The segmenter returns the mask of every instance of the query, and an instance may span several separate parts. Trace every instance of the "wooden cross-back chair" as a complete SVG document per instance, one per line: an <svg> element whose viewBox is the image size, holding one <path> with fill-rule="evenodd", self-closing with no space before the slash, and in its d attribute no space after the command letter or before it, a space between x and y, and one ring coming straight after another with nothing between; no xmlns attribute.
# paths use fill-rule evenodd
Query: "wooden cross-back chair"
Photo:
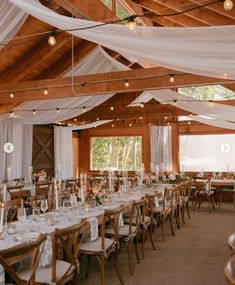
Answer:
<svg viewBox="0 0 235 285"><path fill-rule="evenodd" d="M8 186L7 185L7 190L10 195L11 199L15 199L26 198L30 196L31 195L31 191L29 190L24 190L24 185L20 184L22 185Z"/></svg>
<svg viewBox="0 0 235 285"><path fill-rule="evenodd" d="M46 235L40 234L37 240L21 244L8 249L0 250L0 262L1 264L9 275L12 280L14 280L17 285L32 285L36 284L35 280L36 276L35 274L38 264L40 257L39 247L44 243L46 239ZM16 263L16 261L21 261L29 257L31 257L31 267L28 271L27 269L28 274L27 279L22 278L23 271L18 271L20 272L15 271L12 267L12 265Z"/></svg>
<svg viewBox="0 0 235 285"><path fill-rule="evenodd" d="M214 211L215 210L214 193L214 192L211 188L211 178L194 178L195 191L194 196L194 211L198 203L198 207L199 209L201 205L203 200L207 200L208 201L209 209L210 213L211 211L211 205Z"/></svg>
<svg viewBox="0 0 235 285"><path fill-rule="evenodd" d="M118 257L119 249L119 222L121 214L124 210L125 206L121 206L116 209L110 210L106 210L102 218L101 230L100 231L100 236L97 240L93 241L88 240L82 243L80 249L80 253L87 256L87 265L85 277L87 278L88 276L90 260L91 257L94 256L98 259L100 268L101 284L104 285L105 283L105 263L108 258L110 254L114 254L115 259L116 273L122 285L124 283L121 275L119 269L119 261ZM107 226L112 228L114 233L111 239L105 236L106 232Z"/></svg>
<svg viewBox="0 0 235 285"><path fill-rule="evenodd" d="M86 224L86 220L84 218L79 224L71 226L66 228L60 229L55 229L55 230L52 236L52 262L49 266L37 268L36 273L36 283L39 284L50 285L54 284L61 285L70 282L76 285L78 284L79 264L78 258L81 241ZM27 277L27 274L24 275Z"/></svg>
<svg viewBox="0 0 235 285"><path fill-rule="evenodd" d="M68 191L70 194L73 193L77 192L78 183L78 179L67 179L65 183L65 191Z"/></svg>

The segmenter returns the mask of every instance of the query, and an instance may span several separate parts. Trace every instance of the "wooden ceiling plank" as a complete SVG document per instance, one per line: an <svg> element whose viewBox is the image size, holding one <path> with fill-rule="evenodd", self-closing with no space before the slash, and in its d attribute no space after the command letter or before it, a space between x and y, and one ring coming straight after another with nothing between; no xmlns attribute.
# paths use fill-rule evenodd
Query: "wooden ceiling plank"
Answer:
<svg viewBox="0 0 235 285"><path fill-rule="evenodd" d="M189 12L185 12L183 15L188 16L194 18L194 19L209 25L219 26L220 25L234 25L235 21L232 19L217 13L211 10L206 7L202 7L195 10ZM154 1L169 8L170 8L180 12L185 10L188 9L195 7L195 4L188 0L183 1L184 6L179 7L179 1L177 0L156 0ZM172 18L175 16L171 17Z"/></svg>
<svg viewBox="0 0 235 285"><path fill-rule="evenodd" d="M135 3L147 9L148 10L153 12L157 14L168 14L177 12L176 10L171 8L172 7L166 7L163 3L159 3L155 1L143 0L133 0ZM170 17L163 17L164 19L167 18L168 20L178 24L182 26L207 26L208 24L201 21L193 18L187 15L176 15L178 16ZM151 18L153 21L157 21L157 22L163 18L156 16L151 16Z"/></svg>

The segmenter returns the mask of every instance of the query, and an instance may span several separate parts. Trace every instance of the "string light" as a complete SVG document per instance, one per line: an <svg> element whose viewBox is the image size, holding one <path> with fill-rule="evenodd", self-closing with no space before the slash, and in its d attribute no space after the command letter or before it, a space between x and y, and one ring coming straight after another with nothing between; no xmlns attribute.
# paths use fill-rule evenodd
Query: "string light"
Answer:
<svg viewBox="0 0 235 285"><path fill-rule="evenodd" d="M192 124L190 123L192 122L188 121L188 125Z"/></svg>
<svg viewBox="0 0 235 285"><path fill-rule="evenodd" d="M99 121L99 117L97 117L96 120Z"/></svg>
<svg viewBox="0 0 235 285"><path fill-rule="evenodd" d="M175 80L174 75L170 75L170 80L169 78L170 83L174 83Z"/></svg>
<svg viewBox="0 0 235 285"><path fill-rule="evenodd" d="M75 123L77 120L77 118L74 118Z"/></svg>
<svg viewBox="0 0 235 285"><path fill-rule="evenodd" d="M139 119L142 120L142 116L140 114Z"/></svg>
<svg viewBox="0 0 235 285"><path fill-rule="evenodd" d="M144 108L144 103L142 101L140 104L141 109L142 108Z"/></svg>
<svg viewBox="0 0 235 285"><path fill-rule="evenodd" d="M56 112L59 113L60 113L60 109L58 108L56 108Z"/></svg>
<svg viewBox="0 0 235 285"><path fill-rule="evenodd" d="M132 125L132 123L129 123L129 127L133 126Z"/></svg>
<svg viewBox="0 0 235 285"><path fill-rule="evenodd" d="M84 113L86 110L85 106L82 107Z"/></svg>
<svg viewBox="0 0 235 285"><path fill-rule="evenodd" d="M232 10L233 6L233 2L230 0L225 0L223 5L225 10L228 11Z"/></svg>
<svg viewBox="0 0 235 285"><path fill-rule="evenodd" d="M151 126L151 122L149 122L149 126Z"/></svg>
<svg viewBox="0 0 235 285"><path fill-rule="evenodd" d="M112 127L114 127L114 124L112 124Z"/></svg>
<svg viewBox="0 0 235 285"><path fill-rule="evenodd" d="M170 124L170 122L167 122L168 127Z"/></svg>
<svg viewBox="0 0 235 285"><path fill-rule="evenodd" d="M193 116L192 112L191 114L190 112L190 116Z"/></svg>
<svg viewBox="0 0 235 285"><path fill-rule="evenodd" d="M11 96L9 97L13 99L14 97L14 93L12 91L9 96Z"/></svg>
<svg viewBox="0 0 235 285"><path fill-rule="evenodd" d="M124 83L125 87L129 88L127 87L131 86L129 85L129 81L127 80L125 80L125 85Z"/></svg>
<svg viewBox="0 0 235 285"><path fill-rule="evenodd" d="M10 111L10 116L9 114L10 118L12 118L14 117L14 112L12 111Z"/></svg>
<svg viewBox="0 0 235 285"><path fill-rule="evenodd" d="M175 100L177 99L173 100L174 104L177 105L177 100Z"/></svg>
<svg viewBox="0 0 235 285"><path fill-rule="evenodd" d="M35 114L36 116L36 110L32 110L34 116Z"/></svg>
<svg viewBox="0 0 235 285"><path fill-rule="evenodd" d="M129 19L127 25L130 31L134 31L136 27L136 22L134 20L136 16L137 15L132 15L134 16L129 16Z"/></svg>
<svg viewBox="0 0 235 285"><path fill-rule="evenodd" d="M51 34L48 39L48 44L51 46L55 46L56 44L56 40L53 34Z"/></svg>
<svg viewBox="0 0 235 285"><path fill-rule="evenodd" d="M121 118L117 118L117 121L121 120L119 119Z"/></svg>
<svg viewBox="0 0 235 285"><path fill-rule="evenodd" d="M43 91L44 95L48 95L48 89L46 87Z"/></svg>
<svg viewBox="0 0 235 285"><path fill-rule="evenodd" d="M114 110L114 106L111 106L110 109L112 112Z"/></svg>
<svg viewBox="0 0 235 285"><path fill-rule="evenodd" d="M164 118L166 121L168 119L167 115L165 115Z"/></svg>

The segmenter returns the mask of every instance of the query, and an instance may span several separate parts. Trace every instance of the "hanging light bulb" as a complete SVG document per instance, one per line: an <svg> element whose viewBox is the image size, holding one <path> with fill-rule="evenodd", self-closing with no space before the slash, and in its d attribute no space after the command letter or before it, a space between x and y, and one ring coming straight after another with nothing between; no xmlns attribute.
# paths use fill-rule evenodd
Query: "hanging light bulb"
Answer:
<svg viewBox="0 0 235 285"><path fill-rule="evenodd" d="M119 119L121 118L117 118L117 121L121 120Z"/></svg>
<svg viewBox="0 0 235 285"><path fill-rule="evenodd" d="M177 100L173 100L174 104L177 105Z"/></svg>
<svg viewBox="0 0 235 285"><path fill-rule="evenodd" d="M170 124L170 122L167 122L168 127Z"/></svg>
<svg viewBox="0 0 235 285"><path fill-rule="evenodd" d="M12 91L9 96L11 96L9 97L13 99L14 97L14 93Z"/></svg>
<svg viewBox="0 0 235 285"><path fill-rule="evenodd" d="M74 118L75 123L77 120L77 118Z"/></svg>
<svg viewBox="0 0 235 285"><path fill-rule="evenodd" d="M190 123L192 122L188 121L188 125L192 124Z"/></svg>
<svg viewBox="0 0 235 285"><path fill-rule="evenodd" d="M190 112L190 116L193 116L192 112L191 114Z"/></svg>
<svg viewBox="0 0 235 285"><path fill-rule="evenodd" d="M127 87L128 89L129 85L129 81L127 80L125 80L125 85L124 83L125 87Z"/></svg>
<svg viewBox="0 0 235 285"><path fill-rule="evenodd" d="M114 124L112 124L112 127L114 127Z"/></svg>
<svg viewBox="0 0 235 285"><path fill-rule="evenodd" d="M233 6L233 2L230 0L225 0L223 5L225 10L228 11L232 10Z"/></svg>
<svg viewBox="0 0 235 285"><path fill-rule="evenodd" d="M36 110L31 110L33 111L33 115L36 115Z"/></svg>
<svg viewBox="0 0 235 285"><path fill-rule="evenodd" d="M134 31L136 27L136 21L135 23L134 19L130 19L127 24L128 27L130 31Z"/></svg>
<svg viewBox="0 0 235 285"><path fill-rule="evenodd" d="M151 122L149 122L149 126L151 126Z"/></svg>
<svg viewBox="0 0 235 285"><path fill-rule="evenodd" d="M129 127L133 126L132 125L132 123L129 123Z"/></svg>
<svg viewBox="0 0 235 285"><path fill-rule="evenodd" d="M174 75L170 75L170 80L169 78L170 83L174 83L175 80Z"/></svg>
<svg viewBox="0 0 235 285"><path fill-rule="evenodd" d="M142 115L141 116L140 114L139 119L142 120Z"/></svg>
<svg viewBox="0 0 235 285"><path fill-rule="evenodd" d="M12 111L10 111L10 113L9 117L12 118L14 117L14 112Z"/></svg>
<svg viewBox="0 0 235 285"><path fill-rule="evenodd" d="M111 106L110 109L112 112L114 110L114 106Z"/></svg>
<svg viewBox="0 0 235 285"><path fill-rule="evenodd" d="M165 115L164 118L166 121L168 119L167 115Z"/></svg>
<svg viewBox="0 0 235 285"><path fill-rule="evenodd" d="M142 101L140 104L141 109L142 108L144 108L144 103Z"/></svg>
<svg viewBox="0 0 235 285"><path fill-rule="evenodd" d="M43 91L44 95L48 95L48 89L46 87Z"/></svg>
<svg viewBox="0 0 235 285"><path fill-rule="evenodd" d="M82 107L84 113L86 110L85 106Z"/></svg>
<svg viewBox="0 0 235 285"><path fill-rule="evenodd" d="M56 108L56 112L59 113L60 113L60 109L58 108Z"/></svg>
<svg viewBox="0 0 235 285"><path fill-rule="evenodd" d="M55 46L56 44L56 40L53 34L51 34L48 39L48 44L51 46Z"/></svg>
<svg viewBox="0 0 235 285"><path fill-rule="evenodd" d="M98 116L96 120L99 121L99 117Z"/></svg>

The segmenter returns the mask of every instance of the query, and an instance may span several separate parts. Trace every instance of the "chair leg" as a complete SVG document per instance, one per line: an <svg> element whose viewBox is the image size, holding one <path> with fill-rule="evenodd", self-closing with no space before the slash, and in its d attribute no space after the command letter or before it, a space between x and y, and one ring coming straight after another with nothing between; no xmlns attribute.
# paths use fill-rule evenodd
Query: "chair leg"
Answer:
<svg viewBox="0 0 235 285"><path fill-rule="evenodd" d="M173 231L173 226L171 214L169 214L169 218L170 222L171 230L172 235L175 236L174 229Z"/></svg>
<svg viewBox="0 0 235 285"><path fill-rule="evenodd" d="M209 208L210 213L211 211L211 204L210 206L211 202L210 199L211 201L210 196L210 194L208 198Z"/></svg>
<svg viewBox="0 0 235 285"><path fill-rule="evenodd" d="M188 201L186 204L186 208L189 219L191 219L191 216L190 215Z"/></svg>
<svg viewBox="0 0 235 285"><path fill-rule="evenodd" d="M121 284L124 284L124 281L120 272L119 265L119 260L118 251L116 250L114 254L115 261L116 273L119 280Z"/></svg>
<svg viewBox="0 0 235 285"><path fill-rule="evenodd" d="M145 230L143 224L142 226L142 232L141 230L142 234L142 244L141 242L142 256L144 260L145 257L145 251L144 253L145 249Z"/></svg>
<svg viewBox="0 0 235 285"><path fill-rule="evenodd" d="M163 217L162 220L162 240L165 241L164 227L165 219L165 217Z"/></svg>
<svg viewBox="0 0 235 285"><path fill-rule="evenodd" d="M149 234L150 238L150 240L153 250L156 250L156 248L153 241L152 232L152 228L154 225L153 221L148 227Z"/></svg>
<svg viewBox="0 0 235 285"><path fill-rule="evenodd" d="M179 229L180 229L179 213L179 207L177 207L174 212L176 222L178 230Z"/></svg>
<svg viewBox="0 0 235 285"><path fill-rule="evenodd" d="M181 211L181 215L183 223L184 225L185 223L185 206L183 203L181 209L180 207Z"/></svg>
<svg viewBox="0 0 235 285"><path fill-rule="evenodd" d="M104 285L105 283L105 259L104 254L102 254L98 257L100 268L100 273L101 281L101 285Z"/></svg>
<svg viewBox="0 0 235 285"><path fill-rule="evenodd" d="M140 261L138 249L138 232L135 238L135 252L138 264L139 262L140 264Z"/></svg>
<svg viewBox="0 0 235 285"><path fill-rule="evenodd" d="M215 206L214 195L212 195L211 204L212 202L212 209L215 210Z"/></svg>
<svg viewBox="0 0 235 285"><path fill-rule="evenodd" d="M132 241L127 241L128 258L129 268L130 274L133 275L132 260L131 261L132 247Z"/></svg>

